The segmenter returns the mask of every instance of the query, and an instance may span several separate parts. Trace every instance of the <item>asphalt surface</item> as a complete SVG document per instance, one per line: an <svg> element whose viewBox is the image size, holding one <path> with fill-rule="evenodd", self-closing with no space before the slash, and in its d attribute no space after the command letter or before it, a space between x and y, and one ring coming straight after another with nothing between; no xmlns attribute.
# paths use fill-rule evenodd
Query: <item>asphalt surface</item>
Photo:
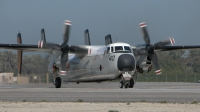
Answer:
<svg viewBox="0 0 200 112"><path fill-rule="evenodd" d="M163 83L141 82L137 82L134 88L124 89L120 89L118 82L104 82L102 83L85 83L75 84L77 83L62 84L62 88L54 88L54 85L50 83L51 84L0 84L0 101L4 101L37 102L151 102L155 103L159 102L180 103L190 103L195 101L200 102L200 83Z"/></svg>

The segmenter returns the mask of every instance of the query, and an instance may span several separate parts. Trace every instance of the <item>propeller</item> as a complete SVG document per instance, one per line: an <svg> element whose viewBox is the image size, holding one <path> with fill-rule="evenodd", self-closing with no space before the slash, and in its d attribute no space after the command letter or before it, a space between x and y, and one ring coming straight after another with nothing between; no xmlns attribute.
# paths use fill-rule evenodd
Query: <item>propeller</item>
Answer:
<svg viewBox="0 0 200 112"><path fill-rule="evenodd" d="M143 36L143 37L147 45L151 44L150 43L150 41L148 33L146 26L146 24L147 23L143 22L139 24L141 25L140 26Z"/></svg>
<svg viewBox="0 0 200 112"><path fill-rule="evenodd" d="M64 23L63 39L63 43L60 45L55 43L47 42L46 41L45 35L45 31L43 28L41 31L41 39L38 43L38 48L41 48L46 49L44 48L59 49L61 51L60 64L60 73L62 74L66 74L67 65L68 59L68 53L71 48L73 52L74 51L75 51L80 47L74 46L76 47L72 46L72 47L68 45L69 38L71 25L71 21L67 20L65 20ZM74 48L76 48L78 48L77 49L76 49L74 50Z"/></svg>
<svg viewBox="0 0 200 112"><path fill-rule="evenodd" d="M68 63L68 56L69 50L72 54L73 53L84 55L88 53L88 49L84 46L69 45L68 43L69 39L71 25L71 21L67 20L64 21L63 39L63 43L61 45L59 44L48 42L46 42L45 36L45 32L43 28L41 31L41 39L38 43L38 48L45 49L50 49L55 51L59 51L59 49L61 53L60 60L60 64L57 65L60 66L59 69L60 74L65 75L67 70L68 69L70 68L67 67ZM89 33L88 31L88 35L89 37ZM52 53L54 53L53 51Z"/></svg>
<svg viewBox="0 0 200 112"><path fill-rule="evenodd" d="M60 63L61 63L60 72L66 72L68 59L68 53L70 48L68 44L70 31L71 25L71 21L65 20L64 26L63 39L63 44L61 46L61 50L62 54L61 52Z"/></svg>
<svg viewBox="0 0 200 112"><path fill-rule="evenodd" d="M162 50L162 47L163 49L166 45L173 44L171 45L175 44L174 38L172 38L172 37L158 42L152 45L150 41L149 34L148 36L147 26L145 22L141 22L143 23L140 23L140 27L142 32L145 43L146 43L145 48L139 49L140 50L136 53L142 55L147 55L149 58L151 62L152 60L154 67L155 65L156 71L155 70L156 75L158 75L162 73L162 72L159 66L158 61L158 57L156 52L154 51L158 50Z"/></svg>

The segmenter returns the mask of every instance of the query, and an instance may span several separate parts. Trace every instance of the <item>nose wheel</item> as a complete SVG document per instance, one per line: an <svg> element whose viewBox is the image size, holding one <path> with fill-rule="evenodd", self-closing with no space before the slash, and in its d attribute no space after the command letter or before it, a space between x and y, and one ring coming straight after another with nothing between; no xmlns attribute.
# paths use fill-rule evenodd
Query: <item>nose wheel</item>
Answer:
<svg viewBox="0 0 200 112"><path fill-rule="evenodd" d="M123 85L123 81L120 81L119 86L121 88L123 88L124 84Z"/></svg>
<svg viewBox="0 0 200 112"><path fill-rule="evenodd" d="M124 81L120 81L119 86L120 88L124 88L122 87L127 88L133 88L135 83L134 79L132 77L130 80Z"/></svg>
<svg viewBox="0 0 200 112"><path fill-rule="evenodd" d="M133 88L135 83L135 81L133 77L129 78L130 79L125 78L122 76L121 75L121 79L119 83L119 87L121 88L125 87L123 88Z"/></svg>

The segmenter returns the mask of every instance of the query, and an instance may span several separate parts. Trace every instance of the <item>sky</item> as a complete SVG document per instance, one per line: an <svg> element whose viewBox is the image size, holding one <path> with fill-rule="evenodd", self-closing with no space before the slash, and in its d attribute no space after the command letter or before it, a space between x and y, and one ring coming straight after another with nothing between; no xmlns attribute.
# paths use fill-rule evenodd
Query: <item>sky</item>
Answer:
<svg viewBox="0 0 200 112"><path fill-rule="evenodd" d="M46 35L46 40L49 42L62 43L63 27L64 20L70 20L72 24L69 43L71 45L84 45L84 30L89 29L91 44L96 45L105 45L105 36L110 33L114 42L124 42L133 45L144 44L144 42L141 31L139 28L139 23L146 22L150 38L152 44L169 37L174 37L176 44L174 45L200 45L200 12L199 14L200 6L200 0L0 0L0 43L17 43L17 34L19 30L22 35L22 43L27 44L37 44L41 37L40 34L41 29L44 28Z"/></svg>

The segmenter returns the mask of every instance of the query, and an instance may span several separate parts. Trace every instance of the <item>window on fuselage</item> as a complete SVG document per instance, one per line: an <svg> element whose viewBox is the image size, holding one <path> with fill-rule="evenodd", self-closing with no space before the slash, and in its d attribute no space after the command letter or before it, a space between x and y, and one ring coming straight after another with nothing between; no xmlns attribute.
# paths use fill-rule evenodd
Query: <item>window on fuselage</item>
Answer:
<svg viewBox="0 0 200 112"><path fill-rule="evenodd" d="M110 53L110 47L107 48L107 53Z"/></svg>
<svg viewBox="0 0 200 112"><path fill-rule="evenodd" d="M114 52L114 48L112 46L111 48L111 52Z"/></svg>
<svg viewBox="0 0 200 112"><path fill-rule="evenodd" d="M131 50L129 46L124 46L125 51L131 52Z"/></svg>
<svg viewBox="0 0 200 112"><path fill-rule="evenodd" d="M123 51L123 47L121 46L115 46L115 52L122 51Z"/></svg>

